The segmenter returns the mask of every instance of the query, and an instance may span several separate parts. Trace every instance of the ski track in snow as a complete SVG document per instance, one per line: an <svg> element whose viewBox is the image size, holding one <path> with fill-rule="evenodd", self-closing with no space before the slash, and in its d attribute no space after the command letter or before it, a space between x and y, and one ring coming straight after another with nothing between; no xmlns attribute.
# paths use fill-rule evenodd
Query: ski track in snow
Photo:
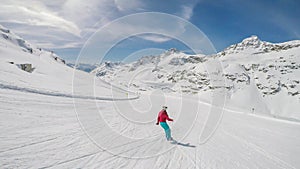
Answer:
<svg viewBox="0 0 300 169"><path fill-rule="evenodd" d="M57 138L57 137L53 138L48 139L35 142L30 143L16 147L13 147L6 150L0 151L0 154L3 153L14 150L20 149L25 147L34 145L47 142L50 141L51 141Z"/></svg>
<svg viewBox="0 0 300 169"><path fill-rule="evenodd" d="M121 100L130 100L137 99L138 97L138 96L130 98L110 98L106 97L90 96L82 96L70 94L60 93L58 92L44 91L28 88L15 86L13 85L0 84L0 89L6 89L19 91L23 92L32 93L43 95L52 96L61 97L74 98L85 99L102 100L112 101Z"/></svg>
<svg viewBox="0 0 300 169"><path fill-rule="evenodd" d="M227 135L228 135L233 138L237 140L243 144L245 144L246 147L250 147L251 149L256 151L260 153L267 158L268 158L278 165L279 166L283 166L283 168L291 168L295 169L296 168L290 165L284 161L278 158L270 153L267 152L262 148L246 140L234 135L229 133L230 132L222 131Z"/></svg>
<svg viewBox="0 0 300 169"><path fill-rule="evenodd" d="M96 146L83 132L77 120L76 115L73 109L73 103L72 98L48 95L32 92L23 92L19 90L5 88L2 86L0 90L0 105L9 109L2 109L0 114L1 126L0 143L1 147L0 152L0 167L3 168L198 168L259 168L265 166L271 165L270 168L288 168L293 169L298 168L300 164L297 159L297 154L299 154L299 125L291 123L284 123L279 121L249 116L241 114L226 112L224 118L213 137L205 144L199 145L197 141L198 137L193 135L197 129L198 131L203 121L198 121L184 142L189 141L191 145L195 145L195 148L178 145L169 145L174 147L162 154L153 157L138 159L121 157L120 155L130 152L134 154L144 152L150 152L164 145L163 133L161 133L162 139L142 143L138 141L119 145L110 148L120 150L119 154L112 154L105 151ZM283 142L269 142L274 150L270 150L266 144L262 144L259 140L276 138L278 135ZM123 130L132 129L127 125ZM276 128L281 128L280 133L276 132ZM258 130L257 134L254 132L253 136L248 134ZM294 150L290 152L289 144ZM244 122L249 120L253 125ZM283 153L290 153L288 154L280 154L283 147ZM154 125L147 130L157 127ZM236 130L240 126L242 131ZM173 133L182 132L174 130ZM49 103L49 97L53 97ZM294 133L294 136L287 136ZM55 109L56 105L60 108ZM260 160L256 159L260 156ZM275 123L277 127L274 128Z"/></svg>

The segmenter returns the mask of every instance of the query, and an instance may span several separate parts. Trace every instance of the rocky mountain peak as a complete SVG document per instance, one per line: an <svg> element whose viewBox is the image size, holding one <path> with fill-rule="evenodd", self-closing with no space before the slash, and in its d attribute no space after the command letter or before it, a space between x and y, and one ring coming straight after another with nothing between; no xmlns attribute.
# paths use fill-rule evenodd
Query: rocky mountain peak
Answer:
<svg viewBox="0 0 300 169"><path fill-rule="evenodd" d="M166 50L164 54L165 56L172 55L173 54L181 52L177 49L175 48L169 48L171 49Z"/></svg>
<svg viewBox="0 0 300 169"><path fill-rule="evenodd" d="M253 54L266 53L270 52L275 51L287 50L295 47L299 47L300 45L299 41L290 41L282 43L273 43L262 41L256 35L252 35L251 37L246 38L239 43L235 44L232 45L222 51L218 53L218 56L225 56L225 55L238 53L245 52Z"/></svg>

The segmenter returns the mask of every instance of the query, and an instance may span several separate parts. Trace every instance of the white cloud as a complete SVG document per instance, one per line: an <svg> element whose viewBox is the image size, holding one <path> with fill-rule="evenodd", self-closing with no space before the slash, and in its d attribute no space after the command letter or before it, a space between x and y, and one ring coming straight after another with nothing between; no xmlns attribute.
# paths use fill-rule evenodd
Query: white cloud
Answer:
<svg viewBox="0 0 300 169"><path fill-rule="evenodd" d="M144 6L145 7L143 3L141 2L143 1L137 0L130 0L130 2L127 0L114 0L114 2L116 6L119 11L136 11L143 10Z"/></svg>
<svg viewBox="0 0 300 169"><path fill-rule="evenodd" d="M171 40L172 39L164 36L156 35L142 35L140 36L139 37L149 41L161 43L164 42Z"/></svg>
<svg viewBox="0 0 300 169"><path fill-rule="evenodd" d="M26 24L30 26L48 26L56 28L73 34L76 36L80 36L80 29L73 23L72 22L65 19L46 9L41 5L40 4L23 6L21 4L15 3L17 4L4 4L0 6L0 16L1 20L5 20L5 22L19 23Z"/></svg>
<svg viewBox="0 0 300 169"><path fill-rule="evenodd" d="M185 5L180 8L182 8L181 15L184 19L188 20L192 17L193 13L193 10L194 6L185 6Z"/></svg>
<svg viewBox="0 0 300 169"><path fill-rule="evenodd" d="M157 11L161 1L148 1L132 0L129 2L126 0L71 0L64 1L58 0L39 0L41 1L33 0L7 0L0 3L0 23L9 28L13 31L23 36L28 40L37 42L37 46L46 47L61 48L64 43L70 43L70 46L78 46L78 44L83 44L86 39L95 31L113 20L125 15L143 11ZM171 9L166 8L164 12L175 14L186 19L190 19L193 14L193 9L196 3L184 3L180 1L173 1L170 7L168 1L163 3ZM144 39L156 42L163 42L169 40L167 37L149 35L147 36L143 36ZM133 30L139 25L126 25L126 29L131 29ZM119 27L114 30L117 31L122 31L125 27ZM177 29L182 32L182 27L178 26ZM146 20L144 25L148 24ZM44 43L48 41L50 43ZM174 12L173 8L176 9Z"/></svg>

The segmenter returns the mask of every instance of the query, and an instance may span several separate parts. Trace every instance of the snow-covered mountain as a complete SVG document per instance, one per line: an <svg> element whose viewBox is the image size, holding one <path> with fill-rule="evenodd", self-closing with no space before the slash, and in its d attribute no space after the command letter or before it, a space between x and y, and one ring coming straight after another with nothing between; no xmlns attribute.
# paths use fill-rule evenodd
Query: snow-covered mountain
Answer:
<svg viewBox="0 0 300 169"><path fill-rule="evenodd" d="M0 88L6 88L49 95L61 95L69 97L76 95L79 97L95 97L95 91L90 89L94 83L93 76L87 73L70 67L65 64L65 61L53 52L39 48L20 37L8 29L0 25L0 55L1 53L0 62ZM99 80L97 82L102 87L96 87L97 89L102 91L102 95L98 95L101 97L111 97L111 86ZM84 83L79 82L77 88L82 88L78 93L74 93L74 80L73 73ZM121 91L123 97L128 97L124 94L126 91Z"/></svg>
<svg viewBox="0 0 300 169"><path fill-rule="evenodd" d="M241 42L230 46L224 50L218 53L220 55L226 55L235 53L239 53L247 51L248 52L253 54L266 53L270 52L275 51L279 52L280 51L286 50L300 46L299 40L292 41L288 42L280 43L273 43L262 41L257 37L257 36L253 35L250 37L245 39Z"/></svg>
<svg viewBox="0 0 300 169"><path fill-rule="evenodd" d="M41 48L36 47L35 45L31 44L22 38L1 25L0 26L0 33L1 41L0 45L3 47L8 48L12 48L18 51L22 50L21 51L29 53L37 56L46 55L47 55L53 58L55 61L60 62L65 64L65 60L64 60L51 51L48 51Z"/></svg>
<svg viewBox="0 0 300 169"><path fill-rule="evenodd" d="M299 79L300 75L300 40L281 43L273 43L261 41L256 35L245 39L240 43L232 45L224 50L212 56L196 55L189 55L181 52L175 49L171 49L160 55L156 56L146 56L132 63L126 64L108 64L111 66L106 66L106 62L92 72L102 79L120 86L126 87L132 90L141 92L145 91L162 90L166 92L176 93L197 94L202 95L206 97L205 93L210 92L221 87L226 89L227 93L227 106L236 109L243 109L251 113L270 112L267 114L280 118L288 118L300 120L300 114L292 111L296 108L299 108L300 90L300 83ZM210 75L206 68L207 62L214 59L219 59L223 67L222 77L227 81L221 86L214 86L211 82Z"/></svg>

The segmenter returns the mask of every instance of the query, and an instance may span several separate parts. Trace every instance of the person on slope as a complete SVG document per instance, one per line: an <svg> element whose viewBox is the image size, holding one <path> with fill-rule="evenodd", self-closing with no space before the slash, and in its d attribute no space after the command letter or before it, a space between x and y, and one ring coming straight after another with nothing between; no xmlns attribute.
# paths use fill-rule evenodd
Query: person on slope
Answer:
<svg viewBox="0 0 300 169"><path fill-rule="evenodd" d="M170 128L167 123L166 120L171 121L173 121L173 119L169 118L169 117L166 110L167 108L167 106L163 106L162 108L163 108L159 113L157 118L157 122L156 125L160 124L160 126L164 129L166 136L166 137L168 141L172 141L174 139L171 136L171 132Z"/></svg>

